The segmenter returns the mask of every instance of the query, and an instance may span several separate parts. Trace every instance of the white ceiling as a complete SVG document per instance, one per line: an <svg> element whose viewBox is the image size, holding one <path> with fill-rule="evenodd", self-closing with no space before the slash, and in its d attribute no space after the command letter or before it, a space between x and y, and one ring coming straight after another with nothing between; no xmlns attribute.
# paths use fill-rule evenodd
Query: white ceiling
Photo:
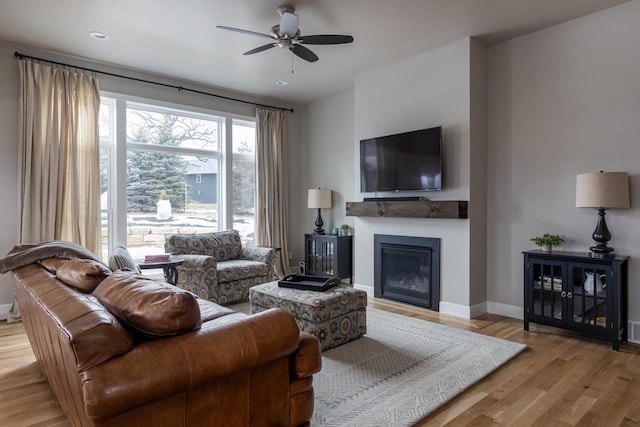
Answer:
<svg viewBox="0 0 640 427"><path fill-rule="evenodd" d="M310 102L351 88L356 75L470 36L479 36L485 43L492 44L620 4L629 0L300 0L0 0L0 38L101 61L257 95L298 103ZM280 20L275 8L284 3L295 6L302 35L325 34L350 34L356 39L352 44L328 46L308 46L321 58L316 63L307 63L283 49L275 48L250 56L242 56L244 52L267 43L268 39L217 29L216 24L266 33ZM100 31L110 35L107 41L99 41L89 37L89 31ZM288 86L275 85L278 80L288 80Z"/></svg>

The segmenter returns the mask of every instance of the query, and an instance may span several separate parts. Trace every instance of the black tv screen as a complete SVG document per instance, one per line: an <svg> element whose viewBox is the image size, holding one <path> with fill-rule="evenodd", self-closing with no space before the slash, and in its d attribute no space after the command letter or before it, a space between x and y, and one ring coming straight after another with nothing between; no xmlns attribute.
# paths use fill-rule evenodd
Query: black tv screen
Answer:
<svg viewBox="0 0 640 427"><path fill-rule="evenodd" d="M442 190L442 127L434 127L426 129L375 138L360 140L360 162L361 192L400 191L407 191L418 190L425 191Z"/></svg>

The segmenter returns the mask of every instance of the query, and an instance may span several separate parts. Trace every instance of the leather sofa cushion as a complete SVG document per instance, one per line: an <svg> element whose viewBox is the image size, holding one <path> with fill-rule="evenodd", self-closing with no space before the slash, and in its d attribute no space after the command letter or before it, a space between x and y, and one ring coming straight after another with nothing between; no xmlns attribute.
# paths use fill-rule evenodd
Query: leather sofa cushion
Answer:
<svg viewBox="0 0 640 427"><path fill-rule="evenodd" d="M195 296L188 292L167 284L156 282L148 278L131 272L121 271L116 271L98 285L92 294L122 322L149 338L176 335L200 328L201 323L201 315L198 303Z"/></svg>
<svg viewBox="0 0 640 427"><path fill-rule="evenodd" d="M51 257L49 258L45 258L38 261L40 265L42 265L46 270L55 275L58 267L68 261L68 259L64 258L55 257Z"/></svg>
<svg viewBox="0 0 640 427"><path fill-rule="evenodd" d="M72 258L58 265L55 274L59 280L85 293L91 293L99 283L112 273L106 266L99 262L87 259Z"/></svg>

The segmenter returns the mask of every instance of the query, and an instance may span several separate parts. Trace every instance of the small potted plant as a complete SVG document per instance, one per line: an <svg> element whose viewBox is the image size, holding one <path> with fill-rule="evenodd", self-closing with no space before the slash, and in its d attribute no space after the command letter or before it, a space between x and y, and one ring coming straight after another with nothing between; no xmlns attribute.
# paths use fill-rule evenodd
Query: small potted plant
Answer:
<svg viewBox="0 0 640 427"><path fill-rule="evenodd" d="M541 247L543 252L551 252L553 246L557 246L565 240L558 235L553 235L546 233L541 236L537 236L530 239L535 245Z"/></svg>
<svg viewBox="0 0 640 427"><path fill-rule="evenodd" d="M341 227L341 236L348 236L349 234L350 226L347 224L342 224Z"/></svg>

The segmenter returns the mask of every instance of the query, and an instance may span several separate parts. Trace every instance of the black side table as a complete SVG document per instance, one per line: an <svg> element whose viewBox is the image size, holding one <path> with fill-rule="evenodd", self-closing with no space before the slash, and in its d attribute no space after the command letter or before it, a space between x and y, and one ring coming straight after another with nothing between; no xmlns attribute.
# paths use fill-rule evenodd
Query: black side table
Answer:
<svg viewBox="0 0 640 427"><path fill-rule="evenodd" d="M141 262L137 265L142 269L155 269L162 268L165 276L166 282L172 285L176 285L178 278L178 272L176 267L183 264L185 260L178 258L172 258L168 261L156 262Z"/></svg>

